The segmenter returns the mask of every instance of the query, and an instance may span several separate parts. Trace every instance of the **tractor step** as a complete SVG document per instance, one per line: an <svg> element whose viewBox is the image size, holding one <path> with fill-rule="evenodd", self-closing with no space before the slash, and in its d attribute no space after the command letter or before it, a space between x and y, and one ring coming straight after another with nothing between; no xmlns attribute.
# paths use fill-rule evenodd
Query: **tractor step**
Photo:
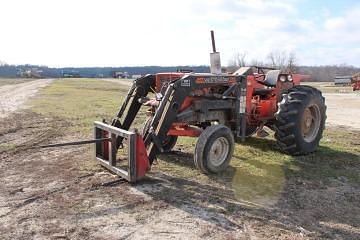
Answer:
<svg viewBox="0 0 360 240"><path fill-rule="evenodd" d="M95 139L107 138L111 139L108 141L96 142L95 147L95 158L103 167L125 179L129 182L135 182L144 177L147 171L150 170L150 166L142 136L135 130L133 132L125 130L109 125L105 123L96 121L94 124L94 135ZM117 146L118 138L122 138L122 144L127 146L127 151L125 159L127 160L127 164L124 166L117 166L117 154L119 149Z"/></svg>

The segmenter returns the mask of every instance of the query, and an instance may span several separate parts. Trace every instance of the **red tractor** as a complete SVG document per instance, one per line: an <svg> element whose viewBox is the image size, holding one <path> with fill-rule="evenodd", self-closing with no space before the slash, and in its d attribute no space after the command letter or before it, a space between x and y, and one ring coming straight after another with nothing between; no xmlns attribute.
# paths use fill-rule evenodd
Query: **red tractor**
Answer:
<svg viewBox="0 0 360 240"><path fill-rule="evenodd" d="M353 88L353 92L354 91L360 90L360 73L355 74L353 75L351 80L351 84Z"/></svg>
<svg viewBox="0 0 360 240"><path fill-rule="evenodd" d="M150 74L135 80L126 97L118 113L110 125L95 121L96 156L102 165L133 183L144 176L159 153L168 152L174 147L178 138L182 136L198 137L194 152L194 161L197 168L205 173L217 173L227 168L232 157L236 139L244 140L255 133L262 133L265 126L269 128L275 132L275 138L281 150L286 154L297 155L307 154L316 150L323 133L326 116L325 100L320 91L312 87L300 85L301 75L283 73L279 70L261 67L242 67L232 74L222 74L219 55L216 51L213 37L213 53L211 53L211 73L174 72L166 73ZM129 130L141 106L147 107L149 117L145 123L141 134L136 131ZM118 162L115 154L126 144L128 150L127 157L128 165L125 169L117 166ZM154 97L148 97L148 93L153 93Z"/></svg>

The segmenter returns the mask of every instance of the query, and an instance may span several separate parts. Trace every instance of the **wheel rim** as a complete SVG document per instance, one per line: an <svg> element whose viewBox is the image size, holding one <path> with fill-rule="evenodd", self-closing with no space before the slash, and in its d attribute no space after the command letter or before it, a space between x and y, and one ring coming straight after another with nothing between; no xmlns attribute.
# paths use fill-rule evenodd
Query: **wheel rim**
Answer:
<svg viewBox="0 0 360 240"><path fill-rule="evenodd" d="M304 109L304 111L302 125L302 133L303 137L306 142L311 142L316 138L319 131L320 125L321 120L319 107L316 105L311 105Z"/></svg>
<svg viewBox="0 0 360 240"><path fill-rule="evenodd" d="M223 162L225 162L230 148L229 143L229 141L224 137L220 137L214 141L211 147L209 155L209 159L212 165L216 166L220 166Z"/></svg>

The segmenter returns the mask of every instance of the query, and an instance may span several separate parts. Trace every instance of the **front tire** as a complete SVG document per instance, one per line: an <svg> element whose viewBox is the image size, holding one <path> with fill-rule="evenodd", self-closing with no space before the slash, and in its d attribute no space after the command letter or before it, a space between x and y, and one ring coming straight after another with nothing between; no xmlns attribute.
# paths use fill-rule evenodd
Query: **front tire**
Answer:
<svg viewBox="0 0 360 240"><path fill-rule="evenodd" d="M200 170L205 173L217 173L225 170L228 166L233 154L234 148L234 138L232 133L230 129L223 125L213 125L206 128L200 135L198 139L195 147L194 162L196 167Z"/></svg>
<svg viewBox="0 0 360 240"><path fill-rule="evenodd" d="M303 155L315 151L318 145L325 127L326 113L326 109L325 100L320 91L310 86L296 86L288 90L288 93L283 95L283 99L278 105L278 110L276 114L275 133L275 137L281 150L291 155Z"/></svg>

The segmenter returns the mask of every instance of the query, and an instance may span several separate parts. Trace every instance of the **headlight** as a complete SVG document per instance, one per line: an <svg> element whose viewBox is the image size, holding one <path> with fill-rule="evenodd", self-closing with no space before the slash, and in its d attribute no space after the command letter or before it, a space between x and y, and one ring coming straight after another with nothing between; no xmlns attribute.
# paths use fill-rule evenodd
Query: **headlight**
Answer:
<svg viewBox="0 0 360 240"><path fill-rule="evenodd" d="M288 75L287 79L289 80L287 81L291 81L289 82L293 81L292 76L293 75Z"/></svg>
<svg viewBox="0 0 360 240"><path fill-rule="evenodd" d="M279 79L281 82L285 82L286 80L286 76L285 75L281 75Z"/></svg>

